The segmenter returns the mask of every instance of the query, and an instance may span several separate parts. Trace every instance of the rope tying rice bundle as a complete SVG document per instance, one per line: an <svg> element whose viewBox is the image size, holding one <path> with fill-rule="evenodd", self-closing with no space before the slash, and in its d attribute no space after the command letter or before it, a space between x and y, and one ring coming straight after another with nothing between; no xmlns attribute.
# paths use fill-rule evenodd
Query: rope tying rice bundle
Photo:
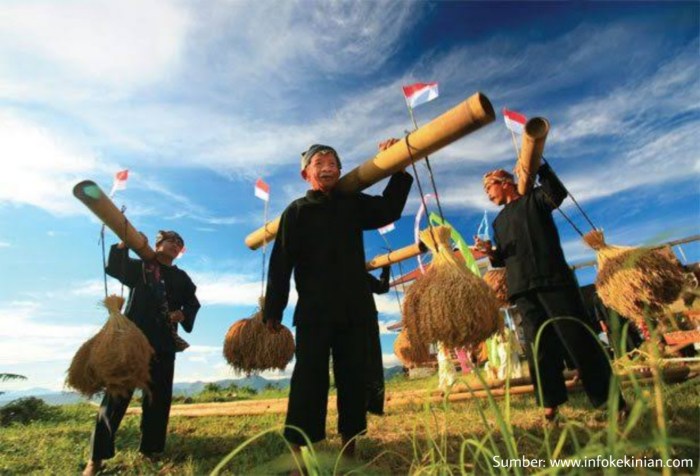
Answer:
<svg viewBox="0 0 700 476"><path fill-rule="evenodd" d="M410 337L421 343L441 342L448 348L462 347L480 343L497 330L498 314L498 305L496 297L484 280L475 275L459 261L452 251L449 242L451 231L450 227L440 226L421 232L421 239L433 253L433 261L426 273L407 290L403 307L404 321Z"/></svg>

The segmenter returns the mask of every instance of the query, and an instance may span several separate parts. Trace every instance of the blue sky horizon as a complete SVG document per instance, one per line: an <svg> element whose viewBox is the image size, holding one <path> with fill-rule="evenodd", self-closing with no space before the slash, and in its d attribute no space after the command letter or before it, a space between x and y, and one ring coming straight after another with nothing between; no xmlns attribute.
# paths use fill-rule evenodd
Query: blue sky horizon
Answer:
<svg viewBox="0 0 700 476"><path fill-rule="evenodd" d="M127 189L116 193L115 202L152 241L157 229L177 229L185 238L188 252L176 263L194 278L203 305L192 333L183 335L193 346L177 359L175 381L237 378L222 357L223 337L231 324L254 313L261 287L261 253L246 249L243 238L262 224L263 202L253 195L254 181L261 176L271 187L270 218L307 190L299 174L299 154L313 143L329 143L339 151L345 173L375 155L378 143L412 128L400 87L417 82L439 82L440 97L414 110L419 124L424 124L480 90L493 102L497 121L434 154L431 161L446 218L470 242L486 210L491 221L497 213L481 189L481 175L490 169L514 167L515 152L501 113L503 107L551 121L545 156L596 225L604 229L609 243L638 247L700 233L700 170L698 130L700 123L700 5L696 2L578 2L228 1L7 0L0 5L0 151L4 168L0 180L0 371L27 375L28 381L3 382L0 391L36 387L62 389L68 363L80 344L100 328L108 314L97 305L104 292L98 221L70 194L74 184L90 178L108 191L117 170L130 169ZM385 366L398 364L392 346L395 335L385 328L401 318L395 294L378 296ZM411 243L419 196L415 184L403 215L387 238L395 249ZM563 247L570 264L594 258L571 227L557 214ZM364 234L367 259L384 252L385 243L376 231ZM568 198L562 208L586 232L585 221ZM700 260L699 245L683 247L688 261ZM578 275L583 285L594 281L592 269ZM265 377L289 376L291 366L284 372L266 372ZM283 323L291 327L292 298ZM110 279L109 292L120 293L120 285ZM369 188L368 193L380 193L386 181ZM428 183L424 167L419 164L422 183Z"/></svg>

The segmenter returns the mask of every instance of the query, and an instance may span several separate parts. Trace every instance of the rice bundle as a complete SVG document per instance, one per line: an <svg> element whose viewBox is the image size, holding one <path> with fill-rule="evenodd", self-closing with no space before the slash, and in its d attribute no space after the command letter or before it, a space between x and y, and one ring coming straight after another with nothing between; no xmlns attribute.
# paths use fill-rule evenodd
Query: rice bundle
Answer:
<svg viewBox="0 0 700 476"><path fill-rule="evenodd" d="M483 277L484 280L494 292L495 295L498 302L499 307L508 307L508 294L506 278L506 272L504 268L500 268L496 269L492 269L486 272Z"/></svg>
<svg viewBox="0 0 700 476"><path fill-rule="evenodd" d="M644 323L645 316L659 313L664 305L672 303L678 298L684 283L684 278L681 265L673 256L661 249L610 246L605 243L602 231L594 230L584 236L584 241L597 252L598 272L595 283L597 292L604 304L624 316L634 320L637 324Z"/></svg>
<svg viewBox="0 0 700 476"><path fill-rule="evenodd" d="M89 358L94 345L95 337L92 337L82 344L73 358L67 373L66 384L89 398L104 388L104 384L97 376L94 368L90 365Z"/></svg>
<svg viewBox="0 0 700 476"><path fill-rule="evenodd" d="M480 343L497 330L498 314L498 305L496 297L485 281L471 272L456 258L449 245L451 227L442 226L423 231L420 238L433 253L433 261L426 273L407 290L403 307L404 322L412 342L427 344L433 342L441 342L448 348L462 347Z"/></svg>
<svg viewBox="0 0 700 476"><path fill-rule="evenodd" d="M237 371L249 374L253 372L274 369L283 370L293 357L295 349L294 338L290 330L284 326L277 332L270 332L262 321L262 305L259 310L249 318L239 320L230 327L225 337L223 351L224 356L229 364Z"/></svg>
<svg viewBox="0 0 700 476"><path fill-rule="evenodd" d="M430 360L430 356L428 346L424 344L413 345L410 340L407 334L407 330L403 329L397 337L394 343L394 352L404 366L411 368L416 367L418 364L426 362Z"/></svg>
<svg viewBox="0 0 700 476"><path fill-rule="evenodd" d="M98 333L82 345L74 357L68 372L67 384L84 394L90 396L103 388L109 395L127 397L134 389L139 388L147 392L150 379L150 362L154 352L147 338L137 326L120 312L125 298L113 295L104 299L104 305L109 313L108 320Z"/></svg>
<svg viewBox="0 0 700 476"><path fill-rule="evenodd" d="M150 379L150 362L154 352L147 338L137 326L120 312L125 299L113 295L106 298L104 303L109 312L109 317L107 322L94 338L95 339L90 356L89 363L95 370L97 376L104 382L107 394L117 396L128 396L133 389L140 388L147 392Z"/></svg>

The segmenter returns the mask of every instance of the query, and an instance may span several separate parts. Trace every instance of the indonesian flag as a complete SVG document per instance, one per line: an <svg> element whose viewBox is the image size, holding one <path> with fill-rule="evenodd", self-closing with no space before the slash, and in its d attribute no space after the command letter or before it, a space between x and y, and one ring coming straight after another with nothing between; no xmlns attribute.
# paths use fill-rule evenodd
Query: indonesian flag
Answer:
<svg viewBox="0 0 700 476"><path fill-rule="evenodd" d="M439 94L438 89L438 82L432 82L430 83L417 83L407 86L403 86L404 95L408 106L412 109L419 105L426 103L438 97Z"/></svg>
<svg viewBox="0 0 700 476"><path fill-rule="evenodd" d="M396 228L395 227L394 223L391 223L383 227L378 228L377 231L382 235L383 235L392 231Z"/></svg>
<svg viewBox="0 0 700 476"><path fill-rule="evenodd" d="M503 112L505 123L507 128L513 132L519 134L523 134L524 126L527 120L526 116L522 114L504 108Z"/></svg>
<svg viewBox="0 0 700 476"><path fill-rule="evenodd" d="M117 190L122 190L126 189L126 182L128 178L128 170L123 170L116 173L111 191L109 195L111 198Z"/></svg>
<svg viewBox="0 0 700 476"><path fill-rule="evenodd" d="M269 185L265 183L262 179L258 179L255 184L255 196L267 202L269 201L270 195L270 190Z"/></svg>
<svg viewBox="0 0 700 476"><path fill-rule="evenodd" d="M186 248L184 245L181 249L181 250L177 256L176 259L180 259L185 253L186 252Z"/></svg>

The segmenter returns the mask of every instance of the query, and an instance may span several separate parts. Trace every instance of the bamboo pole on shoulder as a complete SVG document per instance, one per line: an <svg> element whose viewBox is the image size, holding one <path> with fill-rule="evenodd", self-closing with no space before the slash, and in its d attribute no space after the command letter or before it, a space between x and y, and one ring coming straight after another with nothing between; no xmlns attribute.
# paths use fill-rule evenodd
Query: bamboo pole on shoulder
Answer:
<svg viewBox="0 0 700 476"><path fill-rule="evenodd" d="M135 229L126 217L114 204L111 199L107 196L96 183L90 180L85 180L75 185L73 189L74 196L79 200L91 211L108 227L132 250L145 261L151 260L155 258L155 252L150 246L145 236L144 236Z"/></svg>
<svg viewBox="0 0 700 476"><path fill-rule="evenodd" d="M337 190L348 193L357 192L365 189L398 171L402 170L413 162L420 160L472 132L494 121L495 115L492 105L486 96L481 93L476 93L445 113L411 133L402 140L363 163L342 177L337 186ZM273 241L279 228L279 217L246 236L245 243L250 249L255 250L265 242Z"/></svg>

